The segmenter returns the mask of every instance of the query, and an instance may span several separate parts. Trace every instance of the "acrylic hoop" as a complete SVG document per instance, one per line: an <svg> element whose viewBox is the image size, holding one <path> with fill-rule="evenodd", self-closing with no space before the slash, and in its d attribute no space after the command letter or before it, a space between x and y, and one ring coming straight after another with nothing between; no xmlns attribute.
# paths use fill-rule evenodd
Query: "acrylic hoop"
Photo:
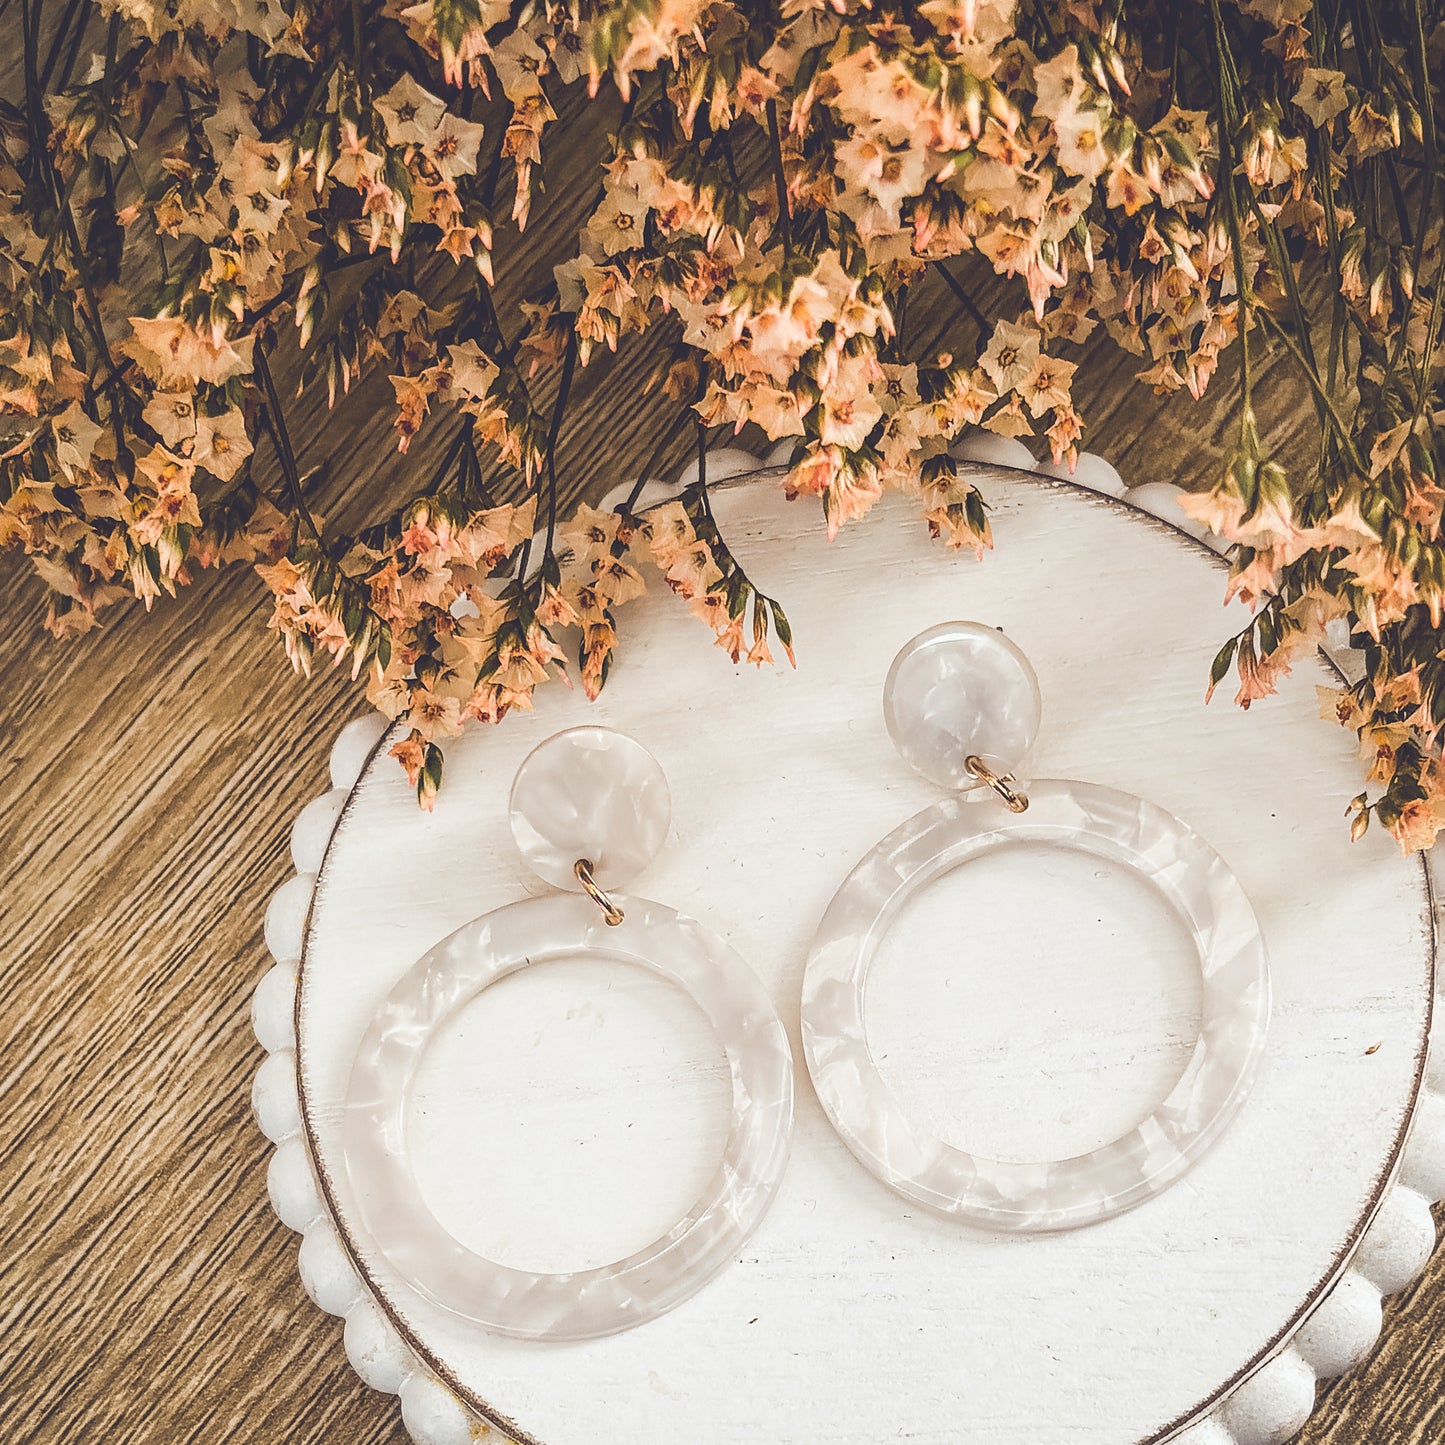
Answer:
<svg viewBox="0 0 1445 1445"><path fill-rule="evenodd" d="M1256 917L1238 878L1206 842L1174 816L1136 796L1079 781L1030 781L1028 811L1015 815L990 793L949 798L919 813L884 838L852 871L829 904L810 951L802 991L802 1040L817 1095L838 1133L870 1173L905 1197L985 1228L1022 1232L1066 1229L1102 1220L1143 1202L1181 1176L1222 1132L1249 1090L1263 1047L1269 1008L1268 960ZM1178 1083L1148 1117L1114 1142L1073 1158L1041 1163L1009 1163L973 1156L925 1131L904 1113L872 1059L864 1029L865 991L878 943L907 899L944 873L999 846L1031 842L1063 846L1123 864L1152 885L1190 929L1203 973L1203 1006L1199 1038Z"/></svg>
<svg viewBox="0 0 1445 1445"><path fill-rule="evenodd" d="M699 923L649 899L618 896L626 918L612 927L586 895L554 894L509 905L471 921L427 953L404 975L375 1013L352 1066L345 1109L343 1150L363 1221L374 1245L409 1284L440 1305L499 1334L526 1339L579 1340L615 1333L660 1315L687 1299L727 1265L766 1213L786 1168L793 1099L791 1053L784 1030L759 979L733 949ZM686 991L704 1012L724 1049L732 1076L733 1116L721 1164L697 1204L663 1236L620 1262L556 1275L505 1267L472 1251L446 1230L427 1206L408 1161L406 1118L410 1086L425 1050L440 1025L489 985L531 964L581 956L642 965Z"/></svg>

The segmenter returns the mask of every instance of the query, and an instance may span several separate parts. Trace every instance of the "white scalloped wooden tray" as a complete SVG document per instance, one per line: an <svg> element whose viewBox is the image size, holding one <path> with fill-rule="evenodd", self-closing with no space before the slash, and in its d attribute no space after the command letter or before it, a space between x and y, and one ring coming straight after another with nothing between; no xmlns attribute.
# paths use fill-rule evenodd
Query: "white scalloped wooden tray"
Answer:
<svg viewBox="0 0 1445 1445"><path fill-rule="evenodd" d="M735 673L669 595L631 605L622 659L597 706L553 688L534 713L460 740L435 814L419 815L370 718L347 726L332 755L333 790L303 810L292 838L297 874L272 900L265 935L277 962L255 993L255 1032L268 1053L252 1095L260 1127L277 1145L268 1177L277 1214L302 1234L301 1277L320 1308L345 1317L347 1350L363 1380L399 1395L406 1424L419 1445L461 1445L495 1425L546 1445L874 1445L885 1440L1093 1445L1180 1438L1192 1445L1273 1445L1294 1435L1311 1411L1316 1383L1359 1360L1380 1330L1380 1298L1413 1280L1435 1244L1429 1204L1445 1194L1445 1068L1426 1066L1436 960L1428 874L1381 839L1346 843L1339 802L1358 787L1348 740L1317 720L1313 684L1330 680L1323 664L1303 663L1280 697L1244 716L1222 701L1201 709L1201 670L1236 618L1221 611L1219 559L1174 530L1085 489L998 472L986 480L999 550L980 565L927 543L903 500L826 546L813 517L748 482L719 493L718 520L758 582L788 606L801 652L798 673ZM336 1127L350 1058L370 1008L419 953L470 916L539 888L511 853L502 813L516 763L540 738L584 718L634 732L665 764L674 794L674 837L637 889L701 916L749 957L796 1035L797 987L811 927L852 860L933 794L888 749L877 693L892 652L917 629L953 615L1004 624L1041 672L1047 713L1036 771L1133 789L1180 814L1219 847L1251 892L1271 949L1276 1003L1267 1061L1254 1095L1228 1136L1182 1184L1121 1220L1049 1239L999 1239L913 1212L860 1171L828 1128L800 1066L794 1156L780 1201L736 1268L671 1315L613 1339L551 1348L492 1339L419 1300L375 1257L352 1210ZM1197 1020L1197 992L1170 924L1119 878L1040 855L940 885L888 935L869 1037L907 1103L977 1147L1029 1157L1100 1142L1167 1087ZM487 1005L444 1040L422 1103L422 1165L433 1206L475 1246L548 1269L596 1261L660 1231L711 1164L727 1093L706 1032L668 990L578 967ZM1127 670L1135 696L1126 723L1112 718L1114 680Z"/></svg>

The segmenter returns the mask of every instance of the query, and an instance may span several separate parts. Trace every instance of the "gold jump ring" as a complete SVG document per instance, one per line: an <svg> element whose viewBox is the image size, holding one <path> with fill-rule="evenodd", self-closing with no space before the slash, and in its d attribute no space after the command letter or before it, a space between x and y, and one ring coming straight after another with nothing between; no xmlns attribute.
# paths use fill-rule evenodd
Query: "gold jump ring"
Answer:
<svg viewBox="0 0 1445 1445"><path fill-rule="evenodd" d="M574 872L586 893L601 910L606 924L614 927L620 925L624 920L624 913L609 894L598 885L593 874L593 866L590 860L584 858L577 860L574 866Z"/></svg>
<svg viewBox="0 0 1445 1445"><path fill-rule="evenodd" d="M977 754L965 758L965 768L973 776L993 790L1013 813L1021 814L1029 807L1028 796L1018 787L1012 774L1007 773L1000 775L993 771Z"/></svg>

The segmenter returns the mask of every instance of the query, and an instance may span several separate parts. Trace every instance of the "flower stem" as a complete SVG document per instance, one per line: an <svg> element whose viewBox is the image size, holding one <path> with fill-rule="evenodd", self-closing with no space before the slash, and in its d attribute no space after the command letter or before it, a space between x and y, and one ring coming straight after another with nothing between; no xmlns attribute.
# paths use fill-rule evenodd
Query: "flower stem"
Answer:
<svg viewBox="0 0 1445 1445"><path fill-rule="evenodd" d="M551 559L554 554L554 543L557 514L557 481L555 461L556 448L571 391L578 354L578 335L574 326L569 332L560 384L547 439L546 464L548 479L548 521L544 559Z"/></svg>
<svg viewBox="0 0 1445 1445"><path fill-rule="evenodd" d="M933 266L962 307L966 310L983 335L987 336L992 331L992 326L988 319L964 288L940 261L934 261Z"/></svg>
<svg viewBox="0 0 1445 1445"><path fill-rule="evenodd" d="M784 249L785 260L792 260L792 249L791 210L784 166L776 101L769 99L766 109L771 145L771 160L779 210L779 226Z"/></svg>
<svg viewBox="0 0 1445 1445"><path fill-rule="evenodd" d="M264 393L267 423L277 454L283 477L300 519L317 545L321 546L321 534L304 499L301 480L283 410L268 361L258 338L254 354L254 371Z"/></svg>

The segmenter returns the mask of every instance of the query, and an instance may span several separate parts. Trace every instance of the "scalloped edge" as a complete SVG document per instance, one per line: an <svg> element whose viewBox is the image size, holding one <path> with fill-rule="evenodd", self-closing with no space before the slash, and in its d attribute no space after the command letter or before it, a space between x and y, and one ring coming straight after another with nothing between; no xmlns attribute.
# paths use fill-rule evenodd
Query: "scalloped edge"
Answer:
<svg viewBox="0 0 1445 1445"><path fill-rule="evenodd" d="M295 1015L298 967L317 871L346 799L388 726L375 714L346 723L329 754L331 789L303 807L293 827L290 848L296 872L273 893L265 915L265 940L275 964L258 983L252 1001L252 1028L266 1055L253 1081L252 1108L259 1129L274 1146L266 1178L272 1209L285 1226L302 1235L297 1265L305 1291L320 1310L342 1318L345 1350L355 1373L370 1387L400 1397L402 1421L415 1445L475 1445L479 1440L511 1438L475 1414L405 1345L364 1287L326 1211L302 1130L296 1057ZM1343 1374L1366 1359L1382 1331L1382 1299L1404 1290L1421 1275L1437 1244L1431 1205L1445 1201L1445 1058L1432 1049L1396 1173L1350 1261L1273 1354L1203 1415L1167 1437L1172 1445L1285 1445L1313 1415L1318 1384ZM1021 466L1022 456L1006 465L1040 472L1124 500L1221 552L1220 540L1179 515L1162 515L1183 490L1165 481L1124 489L1114 468L1100 457L1083 452L1075 477L1050 464ZM992 454L977 456L972 433L950 448L959 461L1002 465ZM628 494L631 484L622 484L601 500L601 507ZM779 465L776 446L761 463Z"/></svg>
<svg viewBox="0 0 1445 1445"><path fill-rule="evenodd" d="M274 963L255 988L252 1001L252 1028L266 1055L252 1083L252 1110L259 1129L274 1146L267 1169L267 1190L273 1212L285 1226L301 1236L296 1262L304 1290L319 1310L342 1319L344 1348L354 1372L369 1387L399 1397L403 1424L416 1445L475 1445L478 1440L507 1438L471 1413L407 1347L365 1289L324 1206L302 1127L296 1059L295 1009L302 938L321 857L346 799L386 727L383 718L369 715L344 726L330 754L331 789L304 807L292 828L291 851L296 871L272 896L265 915L265 940Z"/></svg>

